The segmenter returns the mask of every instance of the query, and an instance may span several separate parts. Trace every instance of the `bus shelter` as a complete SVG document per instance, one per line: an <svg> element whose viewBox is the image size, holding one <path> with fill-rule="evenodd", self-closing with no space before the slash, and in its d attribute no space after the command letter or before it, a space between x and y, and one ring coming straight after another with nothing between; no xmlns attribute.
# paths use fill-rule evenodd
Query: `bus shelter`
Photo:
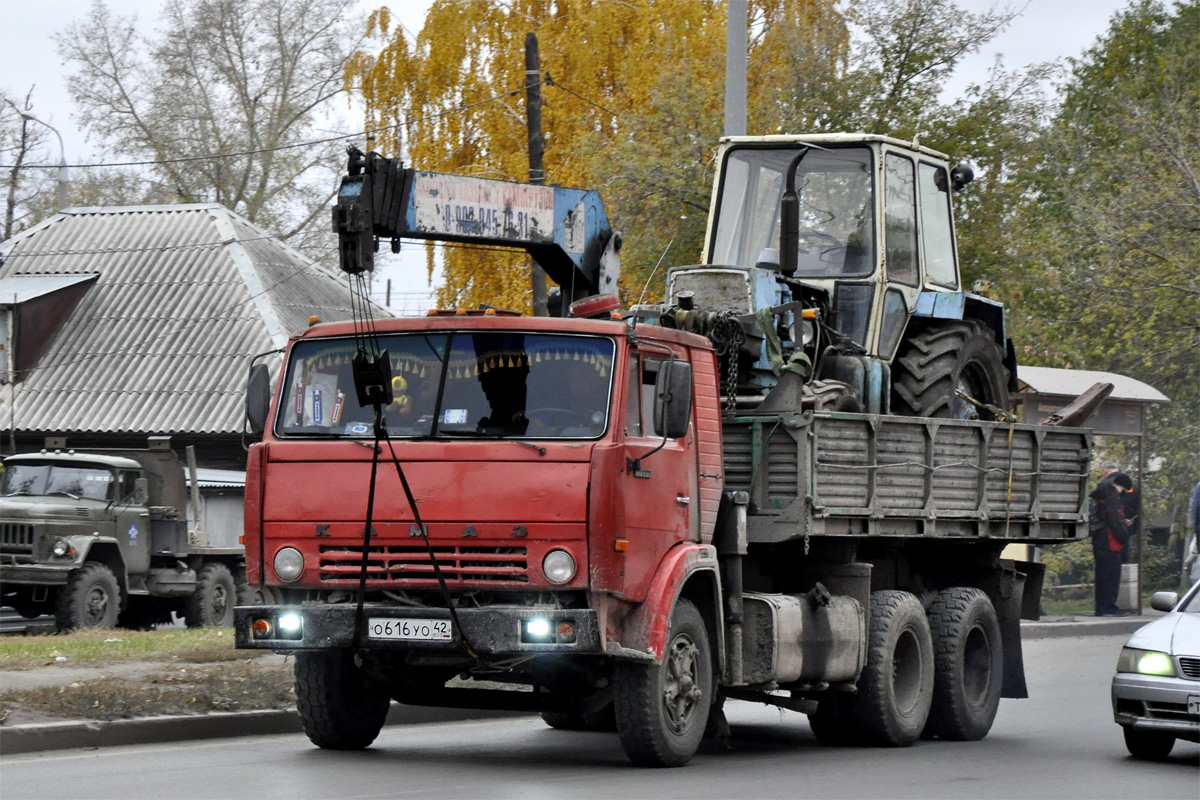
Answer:
<svg viewBox="0 0 1200 800"><path fill-rule="evenodd" d="M1134 437L1137 445L1137 485L1140 492L1145 482L1146 457L1145 430L1149 405L1170 402L1168 397L1150 385L1127 376L1107 372L1020 366L1018 370L1019 391L1014 399L1024 409L1024 421L1044 423L1053 414L1066 406L1097 383L1112 383L1113 391L1080 427L1090 428L1096 436ZM1137 532L1138 572L1136 596L1137 612L1141 612L1142 583L1140 563L1143 551L1144 519ZM1143 493L1142 501L1144 510L1147 501Z"/></svg>

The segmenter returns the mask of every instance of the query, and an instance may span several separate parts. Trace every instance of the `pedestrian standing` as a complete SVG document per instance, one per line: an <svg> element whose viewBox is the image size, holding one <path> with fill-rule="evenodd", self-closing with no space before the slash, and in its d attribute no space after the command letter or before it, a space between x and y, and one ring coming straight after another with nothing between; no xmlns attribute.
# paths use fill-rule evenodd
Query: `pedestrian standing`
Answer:
<svg viewBox="0 0 1200 800"><path fill-rule="evenodd" d="M1095 570L1095 616L1121 616L1127 613L1119 609L1117 605L1123 559L1123 551L1128 542L1128 529L1123 518L1121 498L1124 488L1114 480L1102 481L1090 495L1089 512L1089 530L1092 542Z"/></svg>

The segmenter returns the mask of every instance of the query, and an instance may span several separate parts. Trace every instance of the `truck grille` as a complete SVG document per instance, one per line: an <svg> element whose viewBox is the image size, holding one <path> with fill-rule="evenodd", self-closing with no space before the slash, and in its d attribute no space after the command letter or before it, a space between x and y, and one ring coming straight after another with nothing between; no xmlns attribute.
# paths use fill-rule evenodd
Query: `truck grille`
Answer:
<svg viewBox="0 0 1200 800"><path fill-rule="evenodd" d="M0 523L0 546L10 550L32 551L34 536L34 529L32 525L15 523Z"/></svg>
<svg viewBox="0 0 1200 800"><path fill-rule="evenodd" d="M447 584L454 585L475 584L528 583L527 548L515 547L462 546L435 546L433 550ZM384 546L370 548L367 559L368 585L437 585L437 578L426 547L419 546ZM319 570L321 582L357 585L363 556L363 547L326 546L320 548Z"/></svg>
<svg viewBox="0 0 1200 800"><path fill-rule="evenodd" d="M1200 680L1200 657L1179 657L1179 663L1180 669L1184 677L1195 680Z"/></svg>

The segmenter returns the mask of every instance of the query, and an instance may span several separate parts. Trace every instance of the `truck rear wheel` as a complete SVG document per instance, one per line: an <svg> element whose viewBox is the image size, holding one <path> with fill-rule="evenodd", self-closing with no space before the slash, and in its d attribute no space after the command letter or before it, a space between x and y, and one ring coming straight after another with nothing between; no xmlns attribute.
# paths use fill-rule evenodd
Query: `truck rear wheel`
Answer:
<svg viewBox="0 0 1200 800"><path fill-rule="evenodd" d="M935 650L935 676L932 706L925 733L947 740L975 741L983 738L990 730L999 706L1003 674L1003 656L998 619L991 601L983 591L969 587L957 587L944 590L937 595L928 613Z"/></svg>
<svg viewBox="0 0 1200 800"><path fill-rule="evenodd" d="M233 623L233 613L236 602L236 590L231 571L222 563L211 563L204 566L199 572L196 591L188 597L185 618L187 627L230 627Z"/></svg>
<svg viewBox="0 0 1200 800"><path fill-rule="evenodd" d="M673 610L662 662L656 665L622 661L614 669L616 727L621 742L630 760L642 766L681 766L691 759L703 738L713 698L713 667L706 626L697 608L688 600L680 599Z"/></svg>
<svg viewBox="0 0 1200 800"><path fill-rule="evenodd" d="M368 747L378 735L386 719L391 699L387 692L373 685L355 664L353 655L346 650L335 651L297 652L294 670L294 683L298 711L305 731L312 744L325 749L358 750Z"/></svg>
<svg viewBox="0 0 1200 800"><path fill-rule="evenodd" d="M88 562L70 576L66 585L59 594L55 612L57 628L60 632L81 629L95 628L99 629L115 627L120 609L120 589L113 571L107 565L97 562Z"/></svg>
<svg viewBox="0 0 1200 800"><path fill-rule="evenodd" d="M858 695L853 705L855 724L867 743L891 746L909 746L919 738L929 716L934 686L934 654L929 622L921 602L911 593L884 589L871 594L867 661L858 683Z"/></svg>
<svg viewBox="0 0 1200 800"><path fill-rule="evenodd" d="M1003 363L1003 353L987 326L975 320L947 323L921 331L904 341L892 366L892 408L894 413L912 416L963 419L994 419L996 415L957 396L955 391L961 391L981 402L1007 411L1012 407L1008 386L1008 371Z"/></svg>

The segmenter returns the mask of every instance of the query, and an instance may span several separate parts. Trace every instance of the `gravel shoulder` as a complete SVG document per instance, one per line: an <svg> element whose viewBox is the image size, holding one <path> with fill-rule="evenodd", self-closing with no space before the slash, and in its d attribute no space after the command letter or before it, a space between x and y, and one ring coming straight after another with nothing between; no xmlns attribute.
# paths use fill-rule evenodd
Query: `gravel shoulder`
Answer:
<svg viewBox="0 0 1200 800"><path fill-rule="evenodd" d="M66 720L113 720L176 715L199 715L217 711L284 710L296 707L292 684L292 662L287 657L268 653L245 658L239 653L237 659L200 663L178 658L152 661L127 661L82 665L58 662L30 668L0 670L0 726L10 726Z"/></svg>

